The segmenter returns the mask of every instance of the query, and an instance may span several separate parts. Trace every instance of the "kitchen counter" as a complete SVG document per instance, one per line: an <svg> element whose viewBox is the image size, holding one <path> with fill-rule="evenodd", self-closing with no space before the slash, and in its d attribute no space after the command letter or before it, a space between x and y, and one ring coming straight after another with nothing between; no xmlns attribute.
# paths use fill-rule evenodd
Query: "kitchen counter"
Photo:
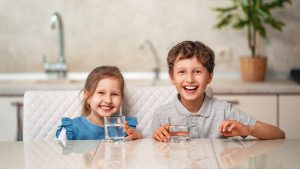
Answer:
<svg viewBox="0 0 300 169"><path fill-rule="evenodd" d="M58 80L54 77L52 77L48 74L44 73L0 73L0 96L22 96L28 90L79 90L83 88L85 80L88 74L87 72L69 72L67 79L63 80ZM224 74L220 73L215 73L213 81L210 85L212 89L214 94L268 94L300 94L300 85L295 82L290 80L286 80L282 78L277 78L278 80L267 80L263 82L245 82L239 79L241 78L235 74L231 75ZM168 76L168 72L161 72L160 76L160 80L154 80L156 75L152 72L123 72L124 77L126 82L126 86L166 86L171 85Z"/></svg>
<svg viewBox="0 0 300 169"><path fill-rule="evenodd" d="M240 80L231 80L218 79L213 81L210 85L212 88L214 94L300 94L300 85L295 82L287 80L276 80L260 82L244 82ZM23 80L0 80L0 96L22 96L26 90L79 90L83 88L84 84L84 80ZM126 86L167 86L172 84L167 80L161 80L157 81L149 80L126 80Z"/></svg>
<svg viewBox="0 0 300 169"><path fill-rule="evenodd" d="M289 80L269 80L262 82L245 82L241 80L234 80L230 79L232 80L213 80L213 81L210 86L212 87L214 93L217 94L300 94L300 85L293 81Z"/></svg>

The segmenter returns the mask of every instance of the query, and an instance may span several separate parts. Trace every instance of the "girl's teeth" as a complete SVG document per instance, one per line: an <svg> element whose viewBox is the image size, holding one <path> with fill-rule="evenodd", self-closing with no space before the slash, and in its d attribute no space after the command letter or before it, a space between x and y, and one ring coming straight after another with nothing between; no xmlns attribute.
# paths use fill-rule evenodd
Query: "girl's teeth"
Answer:
<svg viewBox="0 0 300 169"><path fill-rule="evenodd" d="M102 109L107 110L111 109L111 107L109 106L101 106Z"/></svg>

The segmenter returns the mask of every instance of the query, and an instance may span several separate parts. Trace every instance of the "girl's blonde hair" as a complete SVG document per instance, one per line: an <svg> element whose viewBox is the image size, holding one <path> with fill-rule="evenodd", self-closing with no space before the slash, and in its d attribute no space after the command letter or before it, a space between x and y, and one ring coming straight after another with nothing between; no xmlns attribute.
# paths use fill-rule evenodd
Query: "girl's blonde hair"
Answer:
<svg viewBox="0 0 300 169"><path fill-rule="evenodd" d="M88 102L89 99L94 93L100 80L111 77L113 77L121 81L121 94L123 99L124 93L124 88L125 84L124 79L118 67L112 66L100 66L98 67L97 67L90 72L86 80L83 90L88 93L88 96L85 96L83 100L82 115L88 116L86 115L90 114L91 110L90 106Z"/></svg>

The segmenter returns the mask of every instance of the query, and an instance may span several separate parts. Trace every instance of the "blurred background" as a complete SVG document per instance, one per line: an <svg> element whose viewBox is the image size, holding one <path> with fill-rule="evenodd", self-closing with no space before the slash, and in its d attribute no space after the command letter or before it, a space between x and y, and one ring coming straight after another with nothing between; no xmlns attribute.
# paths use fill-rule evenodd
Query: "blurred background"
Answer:
<svg viewBox="0 0 300 169"><path fill-rule="evenodd" d="M300 138L300 132L296 129L300 128L300 112L297 106L300 102L300 84L291 80L290 75L291 69L300 69L300 1L296 0L282 8L271 11L274 17L281 20L286 24L281 32L266 26L268 38L260 40L258 51L263 55L268 57L266 81L254 82L245 82L241 80L240 65L240 56L250 56L246 29L238 31L228 27L219 30L213 27L217 22L217 15L213 8L220 7L226 7L232 3L228 0L87 0L0 0L0 141L7 140L22 140L23 106L23 97L25 92L29 90L80 90L88 73L97 66L106 65L114 65L119 67L124 74L126 80L126 84L143 86L156 85L169 85L167 71L166 59L168 51L175 45L183 40L201 41L212 48L216 54L215 62L214 79L211 87L214 97L226 100L260 120L277 126L285 130L288 138Z"/></svg>
<svg viewBox="0 0 300 169"><path fill-rule="evenodd" d="M31 72L44 72L43 63L43 56L45 56L48 62L56 62L58 58L58 52L59 44L56 30L51 29L50 21L54 12L59 12L62 18L64 26L65 58L69 72L87 72L99 65L114 65L119 66L123 72L143 72L152 71L156 64L154 53L146 42L150 42L154 48L162 71L167 71L166 56L171 47L184 40L202 41L213 49L216 54L216 66L215 73L228 74L238 76L239 72L239 57L243 55L249 55L250 51L247 44L246 31L237 31L229 27L219 30L214 28L216 22L216 13L211 9L230 4L228 0L188 0L182 1L166 0L162 1L156 0L126 0L122 1L98 0L81 1L77 0L53 0L49 1L23 0L0 0L0 73ZM300 66L300 38L300 13L298 12L300 5L300 1L293 1L292 5L286 4L285 8L276 10L273 13L276 18L283 20L286 25L281 33L272 29L268 30L268 38L263 41L260 49L262 54L268 57L268 78L277 77L288 77L291 68Z"/></svg>

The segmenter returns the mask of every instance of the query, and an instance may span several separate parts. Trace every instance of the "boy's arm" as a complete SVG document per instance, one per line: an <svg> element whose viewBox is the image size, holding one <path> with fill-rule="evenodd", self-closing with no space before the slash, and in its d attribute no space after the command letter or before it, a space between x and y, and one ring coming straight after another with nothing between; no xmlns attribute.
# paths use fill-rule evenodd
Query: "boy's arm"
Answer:
<svg viewBox="0 0 300 169"><path fill-rule="evenodd" d="M253 136L259 139L284 139L285 137L285 133L279 128L275 126L258 121L257 121L255 125L253 126L248 126L249 130L249 135Z"/></svg>
<svg viewBox="0 0 300 169"><path fill-rule="evenodd" d="M161 142L168 142L169 136L170 138L169 133L169 124L164 124L162 123L160 118L159 115L161 111L157 110L158 111L154 112L152 123L152 135L151 135L153 139L154 139Z"/></svg>
<svg viewBox="0 0 300 169"><path fill-rule="evenodd" d="M221 134L225 136L240 136L244 137L250 135L255 137L259 139L284 139L285 137L285 133L280 129L279 128L272 125L268 124L258 121L256 123L254 126L247 126L234 120L226 120L222 122L219 128Z"/></svg>
<svg viewBox="0 0 300 169"><path fill-rule="evenodd" d="M168 124L164 125L163 125L158 128L158 129L153 132L153 138L158 141L163 142L168 142L168 140L170 137L169 133L169 129L170 125Z"/></svg>

